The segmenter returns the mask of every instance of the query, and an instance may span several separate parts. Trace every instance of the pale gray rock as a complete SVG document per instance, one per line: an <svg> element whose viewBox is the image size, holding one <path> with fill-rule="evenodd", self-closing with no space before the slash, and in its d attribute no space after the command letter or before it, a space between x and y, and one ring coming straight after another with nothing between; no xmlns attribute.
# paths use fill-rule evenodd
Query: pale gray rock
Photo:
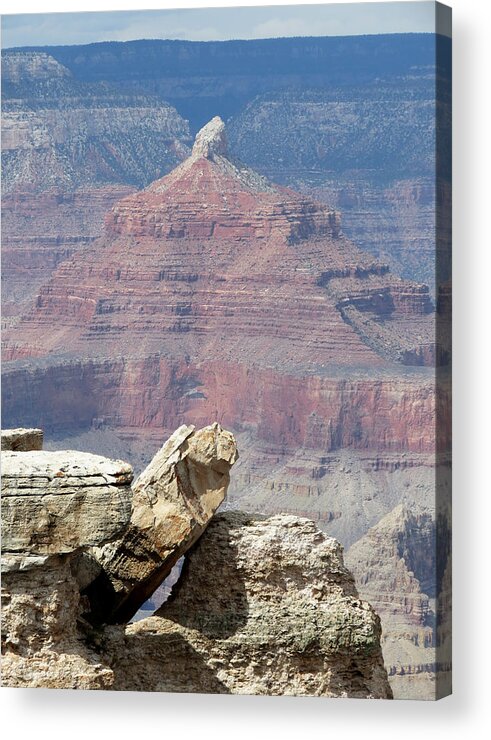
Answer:
<svg viewBox="0 0 491 740"><path fill-rule="evenodd" d="M165 691L274 695L311 695L337 697L392 698L380 646L380 621L370 605L359 598L352 576L344 565L340 543L319 531L312 521L288 515L280 515L269 518L237 512L228 512L214 517L207 530L187 557L182 574L169 599L155 615L125 627L107 627L105 633L105 659L114 670L114 688L120 690Z"/></svg>
<svg viewBox="0 0 491 740"><path fill-rule="evenodd" d="M86 617L94 623L127 622L169 574L176 562L202 534L216 510L225 498L230 479L229 470L238 457L234 436L216 423L197 431L193 426L181 426L166 442L134 484L131 519L123 535L106 546L92 549L92 555L102 567L102 574L92 582L86 591L92 607Z"/></svg>
<svg viewBox="0 0 491 740"><path fill-rule="evenodd" d="M193 146L192 153L192 157L202 157L209 158L216 154L221 155L226 155L228 150L228 146L226 134L225 125L223 121L219 116L214 116L198 133Z"/></svg>
<svg viewBox="0 0 491 740"><path fill-rule="evenodd" d="M100 545L117 536L128 523L131 510L131 483L133 475L131 466L125 462L111 460L88 453L69 451L54 452L46 451L12 452L2 452L2 553L18 553L24 555L42 555L70 553L84 547Z"/></svg>
<svg viewBox="0 0 491 740"><path fill-rule="evenodd" d="M15 429L2 430L1 435L1 451L29 451L42 450L43 444L43 432L41 429L33 428L30 429L19 428Z"/></svg>

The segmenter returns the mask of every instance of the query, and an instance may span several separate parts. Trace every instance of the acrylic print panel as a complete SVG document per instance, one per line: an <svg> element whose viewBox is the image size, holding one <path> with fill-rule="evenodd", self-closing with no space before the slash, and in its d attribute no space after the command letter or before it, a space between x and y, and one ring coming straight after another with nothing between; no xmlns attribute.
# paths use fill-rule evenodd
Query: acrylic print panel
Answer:
<svg viewBox="0 0 491 740"><path fill-rule="evenodd" d="M431 700L451 691L450 362L451 10L433 2L355 4L3 16L2 84L3 486L2 502L3 678L5 686Z"/></svg>

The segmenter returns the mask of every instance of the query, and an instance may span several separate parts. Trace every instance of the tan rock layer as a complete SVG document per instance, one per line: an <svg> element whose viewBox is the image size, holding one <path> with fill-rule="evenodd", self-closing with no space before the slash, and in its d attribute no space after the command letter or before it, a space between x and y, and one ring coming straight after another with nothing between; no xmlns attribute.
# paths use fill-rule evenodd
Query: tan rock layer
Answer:
<svg viewBox="0 0 491 740"><path fill-rule="evenodd" d="M59 556L55 555L39 559L33 557L22 560L20 556L12 556L2 563L2 685L8 687L83 689L110 689L113 682L113 673L88 644L77 625L80 597L78 585L71 572L70 555Z"/></svg>
<svg viewBox="0 0 491 740"><path fill-rule="evenodd" d="M230 479L228 471L238 457L234 437L216 424L197 431L191 426L182 426L171 436L134 484L131 520L122 537L101 548L95 548L91 553L102 568L102 572L86 590L91 606L88 618L94 622L127 622L168 575L177 561L202 534L212 516L225 497Z"/></svg>
<svg viewBox="0 0 491 740"><path fill-rule="evenodd" d="M440 511L437 516L428 507L399 505L383 518L349 549L345 559L355 577L360 594L371 603L380 616L382 624L382 649L395 697L409 699L432 699L447 695L451 690L451 632L450 533L448 515ZM440 505L444 504L445 491L441 491Z"/></svg>
<svg viewBox="0 0 491 740"><path fill-rule="evenodd" d="M55 452L35 450L24 452L2 451L2 552L37 555L71 553L82 547L101 544L120 534L128 523L131 507L131 490L130 485L133 475L131 466L121 461L115 461L87 453L68 451Z"/></svg>

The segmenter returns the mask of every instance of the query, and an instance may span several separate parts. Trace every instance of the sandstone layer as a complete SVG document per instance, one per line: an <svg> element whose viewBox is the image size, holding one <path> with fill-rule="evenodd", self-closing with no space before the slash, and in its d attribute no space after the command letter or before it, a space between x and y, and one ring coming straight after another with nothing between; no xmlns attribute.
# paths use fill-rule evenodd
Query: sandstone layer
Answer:
<svg viewBox="0 0 491 740"><path fill-rule="evenodd" d="M133 475L131 466L120 461L110 461L105 458L87 453L67 451L58 452L42 451L12 452L6 450L2 455L2 545L3 551L37 555L63 554L72 552L81 547L100 544L109 539L113 539L123 530L129 519L132 495L130 486Z"/></svg>
<svg viewBox="0 0 491 740"><path fill-rule="evenodd" d="M6 450L15 451L41 450L43 446L43 431L40 429L29 429L20 428L16 429L2 430L1 435L1 447L2 451Z"/></svg>
<svg viewBox="0 0 491 740"><path fill-rule="evenodd" d="M128 522L130 514L132 469L128 464L85 453L36 451L2 451L2 681L4 686L25 687L102 689L111 688L112 672L101 661L79 631L80 605L80 590L75 571L78 557L91 545L100 545L120 534ZM15 430L20 437L23 430Z"/></svg>

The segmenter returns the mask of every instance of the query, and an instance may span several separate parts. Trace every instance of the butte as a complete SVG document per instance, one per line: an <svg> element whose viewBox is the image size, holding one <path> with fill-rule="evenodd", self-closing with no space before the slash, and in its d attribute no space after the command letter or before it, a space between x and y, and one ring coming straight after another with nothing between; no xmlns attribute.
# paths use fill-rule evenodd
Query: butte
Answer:
<svg viewBox="0 0 491 740"><path fill-rule="evenodd" d="M225 125L216 117L198 133L190 157L149 187L118 202L106 216L104 235L60 265L16 327L4 332L3 406L5 426L40 426L60 444L147 461L166 435L183 423L204 426L217 421L237 435L241 455L230 495L231 503L241 500L240 507L274 513L282 510L310 517L348 546L397 504L434 495L436 395L435 388L435 311L427 287L401 279L342 235L340 213L291 190L274 184L228 155Z"/></svg>

